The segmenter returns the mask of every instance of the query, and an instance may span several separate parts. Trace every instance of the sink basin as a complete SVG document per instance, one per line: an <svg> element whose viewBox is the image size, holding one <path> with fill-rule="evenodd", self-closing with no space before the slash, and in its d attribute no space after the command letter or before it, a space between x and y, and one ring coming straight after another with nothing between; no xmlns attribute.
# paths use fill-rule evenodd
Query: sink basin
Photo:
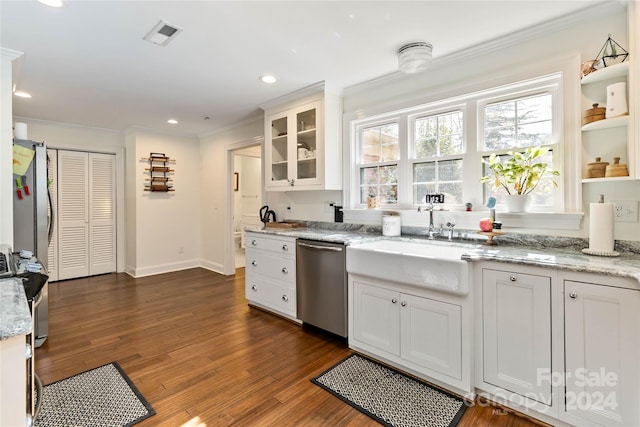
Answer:
<svg viewBox="0 0 640 427"><path fill-rule="evenodd" d="M468 293L469 277L469 264L460 258L463 254L469 252L468 248L412 241L384 240L382 240L347 246L346 267L348 273L378 278L423 288L428 288L455 294L464 295Z"/></svg>

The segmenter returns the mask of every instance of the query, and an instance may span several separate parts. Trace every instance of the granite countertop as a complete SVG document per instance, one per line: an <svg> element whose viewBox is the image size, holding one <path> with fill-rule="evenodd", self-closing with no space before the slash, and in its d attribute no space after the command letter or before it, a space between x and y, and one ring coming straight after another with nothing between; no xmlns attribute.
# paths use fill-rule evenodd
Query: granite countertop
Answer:
<svg viewBox="0 0 640 427"><path fill-rule="evenodd" d="M31 316L22 281L16 278L0 279L0 340L5 340L15 336L29 334L32 329L32 325Z"/></svg>
<svg viewBox="0 0 640 427"><path fill-rule="evenodd" d="M445 239L427 240L425 236L411 235L404 235L397 237L382 237L379 228L345 224L326 225L320 222L320 227L311 225L306 228L298 228L288 229L270 228L259 230L250 230L260 233L354 245L383 238L414 241L426 244L459 246L468 248L469 252L462 257L469 261L496 261L508 263L560 269L577 272L605 274L634 279L640 284L640 254L630 251L621 252L617 257L596 256L583 254L581 250L589 245L584 239L548 238L536 238L518 237L514 240L501 242L496 246L483 246L484 239L473 238L455 239L451 242Z"/></svg>

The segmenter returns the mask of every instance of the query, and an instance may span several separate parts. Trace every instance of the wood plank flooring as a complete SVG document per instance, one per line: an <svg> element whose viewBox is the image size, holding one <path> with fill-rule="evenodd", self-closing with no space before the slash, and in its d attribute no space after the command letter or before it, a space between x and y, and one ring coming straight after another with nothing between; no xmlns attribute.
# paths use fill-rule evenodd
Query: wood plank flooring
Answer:
<svg viewBox="0 0 640 427"><path fill-rule="evenodd" d="M312 330L248 306L244 296L244 269L238 269L236 276L224 276L202 269L193 269L137 279L124 274L112 274L53 283L49 286L50 306L49 339L36 352L36 370L44 384L114 361L118 362L158 413L138 426L373 426L377 423L310 382L311 378L332 366L350 354L345 342L316 330ZM491 426L514 427L534 426L531 421L493 408L476 405L467 409L459 426Z"/></svg>

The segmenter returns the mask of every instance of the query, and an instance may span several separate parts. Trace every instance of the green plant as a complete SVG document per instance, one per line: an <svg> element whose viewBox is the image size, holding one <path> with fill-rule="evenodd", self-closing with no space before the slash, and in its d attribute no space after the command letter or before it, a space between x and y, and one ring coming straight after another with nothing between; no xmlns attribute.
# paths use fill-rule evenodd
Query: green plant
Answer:
<svg viewBox="0 0 640 427"><path fill-rule="evenodd" d="M549 151L549 147L541 147L530 147L521 152L510 151L506 154L510 156L502 162L500 156L492 154L487 161L483 159L483 163L487 164L492 174L481 178L481 182L488 183L496 188L504 188L509 195L525 195L532 192L542 184L557 187L557 183L550 176L560 176L559 171L548 170L549 164L541 159Z"/></svg>

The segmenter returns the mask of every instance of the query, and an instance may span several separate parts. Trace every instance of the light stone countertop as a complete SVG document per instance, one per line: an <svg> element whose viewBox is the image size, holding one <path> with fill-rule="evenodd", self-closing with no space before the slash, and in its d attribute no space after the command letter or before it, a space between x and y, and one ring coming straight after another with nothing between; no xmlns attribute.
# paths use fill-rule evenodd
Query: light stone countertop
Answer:
<svg viewBox="0 0 640 427"><path fill-rule="evenodd" d="M623 252L617 257L596 256L583 254L580 250L588 246L588 242L581 239L553 238L523 238L519 236L510 241L499 242L497 246L483 246L484 239L472 238L448 240L440 238L435 240L427 240L424 236L404 235L397 237L383 237L375 227L365 227L358 225L322 223L321 227L298 228L288 229L270 228L252 231L260 233L354 245L380 239L408 240L426 244L465 247L470 251L461 258L470 261L495 261L516 264L560 269L569 271L602 274L635 279L640 286L640 254L631 251ZM469 234L475 236L472 230Z"/></svg>
<svg viewBox="0 0 640 427"><path fill-rule="evenodd" d="M23 285L22 280L15 278L8 278L4 279L0 279L0 340L5 340L15 336L29 334L32 329L31 315L29 309Z"/></svg>

